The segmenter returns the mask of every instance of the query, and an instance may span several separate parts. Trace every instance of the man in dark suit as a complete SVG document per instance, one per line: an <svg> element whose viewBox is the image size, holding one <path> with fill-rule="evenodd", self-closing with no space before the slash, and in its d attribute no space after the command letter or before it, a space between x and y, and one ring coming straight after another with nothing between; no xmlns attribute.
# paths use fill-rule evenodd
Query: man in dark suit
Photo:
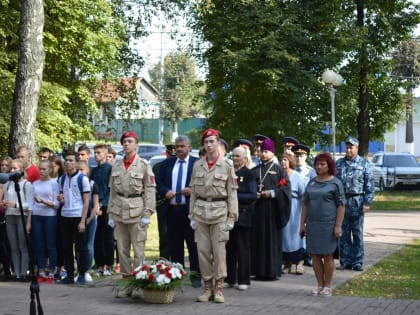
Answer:
<svg viewBox="0 0 420 315"><path fill-rule="evenodd" d="M167 217L168 203L163 201L165 201L165 197L161 197L157 190L156 192L157 218L159 241L159 256L166 259L170 260L170 255L168 242L167 231ZM166 158L171 158L176 157L176 152L175 145L169 143L166 147ZM157 176L160 168L164 159L154 165L152 168L154 174Z"/></svg>
<svg viewBox="0 0 420 315"><path fill-rule="evenodd" d="M189 154L191 150L190 139L186 136L180 134L175 140L176 157L167 159L162 162L156 177L157 190L160 196L165 199L164 203L161 207L167 207L167 232L171 261L180 263L184 265L184 241L186 242L188 250L192 284L195 288L201 286L201 276L199 273L199 269L197 249L194 239L194 232L190 226L190 221L188 217L190 196L191 191L189 185L194 162L198 159Z"/></svg>

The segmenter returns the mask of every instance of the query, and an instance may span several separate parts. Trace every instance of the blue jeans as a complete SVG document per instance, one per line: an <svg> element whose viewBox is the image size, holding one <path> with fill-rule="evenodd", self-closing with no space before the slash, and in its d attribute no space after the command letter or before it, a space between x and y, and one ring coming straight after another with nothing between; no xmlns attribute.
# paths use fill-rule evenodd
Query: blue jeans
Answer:
<svg viewBox="0 0 420 315"><path fill-rule="evenodd" d="M49 268L51 273L55 272L57 260L56 233L57 216L47 216L33 215L31 219L31 231L33 242L34 255L36 260L36 263L39 269L45 269L46 255L49 259Z"/></svg>
<svg viewBox="0 0 420 315"><path fill-rule="evenodd" d="M85 270L89 270L92 268L94 253L94 245L95 235L97 227L97 217L95 216L92 220L87 226L88 242L88 256L87 269Z"/></svg>
<svg viewBox="0 0 420 315"><path fill-rule="evenodd" d="M363 235L364 215L351 215L351 213L346 212L342 225L342 236L340 240L340 264L344 266L349 266L353 267L357 265L363 265L364 251Z"/></svg>

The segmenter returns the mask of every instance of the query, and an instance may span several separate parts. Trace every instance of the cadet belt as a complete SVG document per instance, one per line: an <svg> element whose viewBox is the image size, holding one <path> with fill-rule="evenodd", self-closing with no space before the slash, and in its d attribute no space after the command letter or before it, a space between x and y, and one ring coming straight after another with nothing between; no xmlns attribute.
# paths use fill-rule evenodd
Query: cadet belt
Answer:
<svg viewBox="0 0 420 315"><path fill-rule="evenodd" d="M203 200L209 202L224 201L228 200L226 199L228 198L207 198L197 197L197 199Z"/></svg>
<svg viewBox="0 0 420 315"><path fill-rule="evenodd" d="M140 197L144 194L143 193L139 194L129 194L117 193L117 195L127 198L135 198Z"/></svg>
<svg viewBox="0 0 420 315"><path fill-rule="evenodd" d="M361 196L365 194L363 193L345 193L345 197L348 198L352 198L357 196Z"/></svg>

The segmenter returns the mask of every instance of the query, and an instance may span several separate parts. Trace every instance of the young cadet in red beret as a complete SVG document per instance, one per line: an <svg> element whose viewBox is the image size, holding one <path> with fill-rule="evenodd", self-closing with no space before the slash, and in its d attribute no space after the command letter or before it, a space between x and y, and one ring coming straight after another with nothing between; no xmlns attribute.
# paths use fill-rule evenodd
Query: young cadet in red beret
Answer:
<svg viewBox="0 0 420 315"><path fill-rule="evenodd" d="M197 245L200 270L204 284L204 292L196 299L200 302L206 302L212 299L217 303L224 303L223 288L224 279L227 275L226 260L226 243L229 238L229 231L233 229L238 217L237 184L236 177L232 161L221 156L219 149L220 143L218 130L208 129L202 135L201 140L207 154L195 162L190 183L191 189L189 217L191 221L191 226L195 231L195 238ZM213 292L213 280L216 284Z"/></svg>
<svg viewBox="0 0 420 315"><path fill-rule="evenodd" d="M108 209L109 219L109 224L114 226L114 234L117 240L117 245L122 277L129 277L133 269L143 263L144 259L144 254L145 242L147 238L147 229L150 222L150 216L154 213L156 208L155 195L155 181L153 172L149 163L137 155L138 139L136 132L128 131L122 134L121 138L121 142L124 152L124 158L115 162L112 168L110 183L110 197ZM116 297L123 297L132 296L137 293L127 288L116 290ZM132 244L134 251L134 266L131 262L130 250Z"/></svg>

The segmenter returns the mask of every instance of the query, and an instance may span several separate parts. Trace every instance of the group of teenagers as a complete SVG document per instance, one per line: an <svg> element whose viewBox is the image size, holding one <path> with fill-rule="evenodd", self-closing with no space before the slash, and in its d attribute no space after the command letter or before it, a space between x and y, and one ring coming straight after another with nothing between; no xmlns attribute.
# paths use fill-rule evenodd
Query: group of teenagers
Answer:
<svg viewBox="0 0 420 315"><path fill-rule="evenodd" d="M78 153L68 152L64 155L64 174L59 177L54 175L54 164L50 160L39 162L40 179L30 183L32 165L19 159L7 162L12 172L19 166L27 175L19 183L25 195L23 205L27 215L25 233L30 232L40 278L49 279L45 272L45 261L49 263L50 276L57 272L58 264L50 243L59 234L63 247L63 262L67 275L60 283L74 283L74 261L76 256L78 275L77 282L84 284L94 258L97 268L108 268L114 264L114 237L116 242L122 277L130 277L133 269L144 262L144 252L151 215L157 211L160 255L174 262L185 264L184 241L187 246L192 286L205 288L196 301L224 303L223 288L231 287L246 291L252 281L274 281L286 273L304 274L304 261L313 268L318 286L311 293L317 296L330 296L334 268L334 253L339 251L340 269L363 271L363 218L375 196L370 162L358 155L358 139L347 137L345 156L336 161L329 153L323 152L316 156L312 167L307 164L310 148L291 137L285 137L280 141L284 152L276 158L276 144L271 138L256 133L252 140L237 139L230 154L227 143L215 129L206 129L201 136L202 149L199 158L190 155L191 147L190 138L182 135L177 137L165 160L151 167L149 163L137 155L138 139L136 132L126 130L120 139L125 156L112 165L106 161L106 145L97 145L94 149L97 166L91 170L90 177L80 175L83 169L89 170L87 162L79 161ZM6 228L11 249L14 272L19 279L26 274L27 263L22 244L17 244L19 225L17 210L16 198L5 183L0 190L2 205L6 210ZM88 230L92 220L97 220L96 235L101 231L101 246L92 246L92 237ZM139 292L126 287L115 290L116 297L135 297ZM59 218L59 227L52 228L49 217ZM50 236L47 229L54 230Z"/></svg>
<svg viewBox="0 0 420 315"><path fill-rule="evenodd" d="M3 280L29 281L33 275L29 274L30 257L37 272L37 282L70 284L75 282L82 284L93 281L90 272L95 261L96 275L111 275L114 264L114 241L112 228L109 227L106 211L109 197L108 183L111 169L116 153L105 144L98 144L95 148L95 158L98 166L91 170L88 161L90 150L87 146L80 146L77 152L66 152L63 157L57 156L48 148L43 148L38 152L39 160L38 165L33 164L31 151L25 145L17 148L15 160L9 157L1 158L1 173L22 174L22 176L15 176L0 186L0 262L3 267ZM74 262L76 256L78 275L74 277Z"/></svg>

